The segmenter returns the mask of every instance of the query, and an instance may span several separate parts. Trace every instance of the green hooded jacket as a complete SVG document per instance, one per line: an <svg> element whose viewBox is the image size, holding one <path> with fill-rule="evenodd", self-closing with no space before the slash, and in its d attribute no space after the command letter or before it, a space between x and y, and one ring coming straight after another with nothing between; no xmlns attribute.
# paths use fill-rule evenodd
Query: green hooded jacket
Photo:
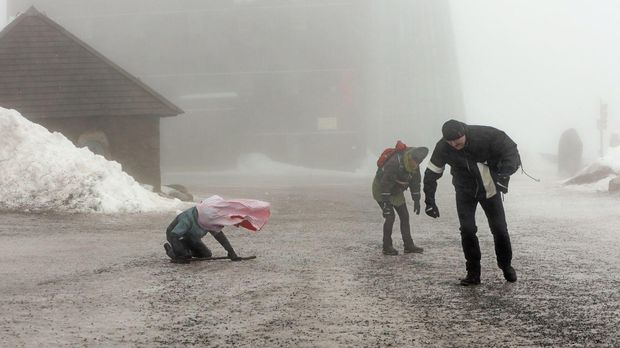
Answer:
<svg viewBox="0 0 620 348"><path fill-rule="evenodd" d="M212 231L204 229L198 224L198 214L197 209L195 206L180 213L166 231L167 239L172 236L181 237L190 237L193 239L199 239L203 237L208 233L215 235L220 231Z"/></svg>
<svg viewBox="0 0 620 348"><path fill-rule="evenodd" d="M424 147L420 147L416 148L410 147L401 152L397 152L388 159L381 168L378 168L372 186L372 191L373 197L378 203L388 199L392 205L399 206L405 203L404 191L409 188L414 200L419 200L421 196L420 191L421 175L419 165L428 153L428 149Z"/></svg>

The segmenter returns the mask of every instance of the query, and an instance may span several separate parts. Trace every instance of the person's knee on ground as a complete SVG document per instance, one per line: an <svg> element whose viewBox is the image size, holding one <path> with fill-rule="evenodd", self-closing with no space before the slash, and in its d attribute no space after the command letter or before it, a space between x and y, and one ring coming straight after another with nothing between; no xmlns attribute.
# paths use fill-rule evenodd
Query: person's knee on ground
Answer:
<svg viewBox="0 0 620 348"><path fill-rule="evenodd" d="M175 236L171 236L168 240L170 247L170 253L166 247L166 252L169 256L173 254L173 260L180 260L187 259L191 258L191 252L184 242L184 237Z"/></svg>
<svg viewBox="0 0 620 348"><path fill-rule="evenodd" d="M190 250L193 257L200 258L207 258L212 257L212 253L210 249L204 244L200 238L195 237L189 239L187 244L188 244Z"/></svg>
<svg viewBox="0 0 620 348"><path fill-rule="evenodd" d="M192 256L198 258L209 258L213 256L213 255L210 249L203 244L203 246L199 247L192 247L191 252L192 252Z"/></svg>

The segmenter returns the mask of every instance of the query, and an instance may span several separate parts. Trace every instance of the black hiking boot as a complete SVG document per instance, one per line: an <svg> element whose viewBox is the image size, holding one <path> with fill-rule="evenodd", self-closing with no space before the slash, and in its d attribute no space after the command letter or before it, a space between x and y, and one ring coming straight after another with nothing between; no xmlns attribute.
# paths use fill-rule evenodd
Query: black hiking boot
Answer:
<svg viewBox="0 0 620 348"><path fill-rule="evenodd" d="M517 280L517 276L516 272L513 267L509 266L503 269L502 269L504 277L508 282L516 282Z"/></svg>
<svg viewBox="0 0 620 348"><path fill-rule="evenodd" d="M383 254L386 255L390 256L394 256L398 255L398 251L392 247L384 247L383 250Z"/></svg>
<svg viewBox="0 0 620 348"><path fill-rule="evenodd" d="M172 259L175 259L175 255L170 244L166 242L163 246L164 246L165 251L167 255L168 256Z"/></svg>
<svg viewBox="0 0 620 348"><path fill-rule="evenodd" d="M405 254L412 253L423 253L424 249L420 247L413 245L414 246L404 248L404 252Z"/></svg>
<svg viewBox="0 0 620 348"><path fill-rule="evenodd" d="M186 264L190 263L189 259L187 258L177 258L175 254L172 247L169 243L166 243L163 245L167 255L168 256L170 257L172 263Z"/></svg>
<svg viewBox="0 0 620 348"><path fill-rule="evenodd" d="M466 277L461 279L460 280L460 285L465 286L469 286L478 285L482 282L480 282L480 277L479 275L475 275L471 273L468 273Z"/></svg>

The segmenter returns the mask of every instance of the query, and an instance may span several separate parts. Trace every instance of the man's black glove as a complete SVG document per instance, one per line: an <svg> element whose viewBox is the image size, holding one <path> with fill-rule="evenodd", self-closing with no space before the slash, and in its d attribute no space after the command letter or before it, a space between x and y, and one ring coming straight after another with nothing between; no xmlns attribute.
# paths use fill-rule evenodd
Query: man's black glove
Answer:
<svg viewBox="0 0 620 348"><path fill-rule="evenodd" d="M429 216L433 218L437 218L441 216L440 215L438 208L434 202L426 202L426 206L425 213Z"/></svg>
<svg viewBox="0 0 620 348"><path fill-rule="evenodd" d="M393 206L389 201L383 201L382 203L381 201L382 214L384 218L389 218L387 217L393 216L394 213Z"/></svg>
<svg viewBox="0 0 620 348"><path fill-rule="evenodd" d="M507 194L508 190L508 186L510 177L505 175L498 175L496 180L496 184L497 190L505 194Z"/></svg>

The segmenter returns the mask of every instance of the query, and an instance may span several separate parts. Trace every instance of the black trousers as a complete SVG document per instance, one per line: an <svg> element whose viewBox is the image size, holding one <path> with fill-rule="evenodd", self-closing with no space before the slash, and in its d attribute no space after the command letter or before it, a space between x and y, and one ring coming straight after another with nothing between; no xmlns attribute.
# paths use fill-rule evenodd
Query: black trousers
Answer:
<svg viewBox="0 0 620 348"><path fill-rule="evenodd" d="M406 203L402 204L402 205L393 207L392 213L389 217L385 219L383 226L383 248L386 249L393 248L392 237L393 226L395 222L395 218L394 209L398 215L400 222L400 229L405 249L412 248L414 245L411 235L410 228L409 215ZM378 202L380 207L382 205Z"/></svg>
<svg viewBox="0 0 620 348"><path fill-rule="evenodd" d="M479 203L486 215L490 229L494 239L495 252L498 266L503 269L511 265L512 253L510 238L508 232L503 204L500 193L498 193L489 199L476 197L462 192L456 191L456 203L460 226L462 247L466 261L466 268L468 273L480 275L480 262L481 256L478 238L476 237L477 229L475 219L475 215L477 206Z"/></svg>
<svg viewBox="0 0 620 348"><path fill-rule="evenodd" d="M166 230L167 241L171 244L175 258L184 258L199 257L197 258L211 257L212 253L208 247L202 242L201 238L192 235L188 232L185 236L179 237L173 236L170 232L174 229L178 222L178 218L175 218Z"/></svg>

